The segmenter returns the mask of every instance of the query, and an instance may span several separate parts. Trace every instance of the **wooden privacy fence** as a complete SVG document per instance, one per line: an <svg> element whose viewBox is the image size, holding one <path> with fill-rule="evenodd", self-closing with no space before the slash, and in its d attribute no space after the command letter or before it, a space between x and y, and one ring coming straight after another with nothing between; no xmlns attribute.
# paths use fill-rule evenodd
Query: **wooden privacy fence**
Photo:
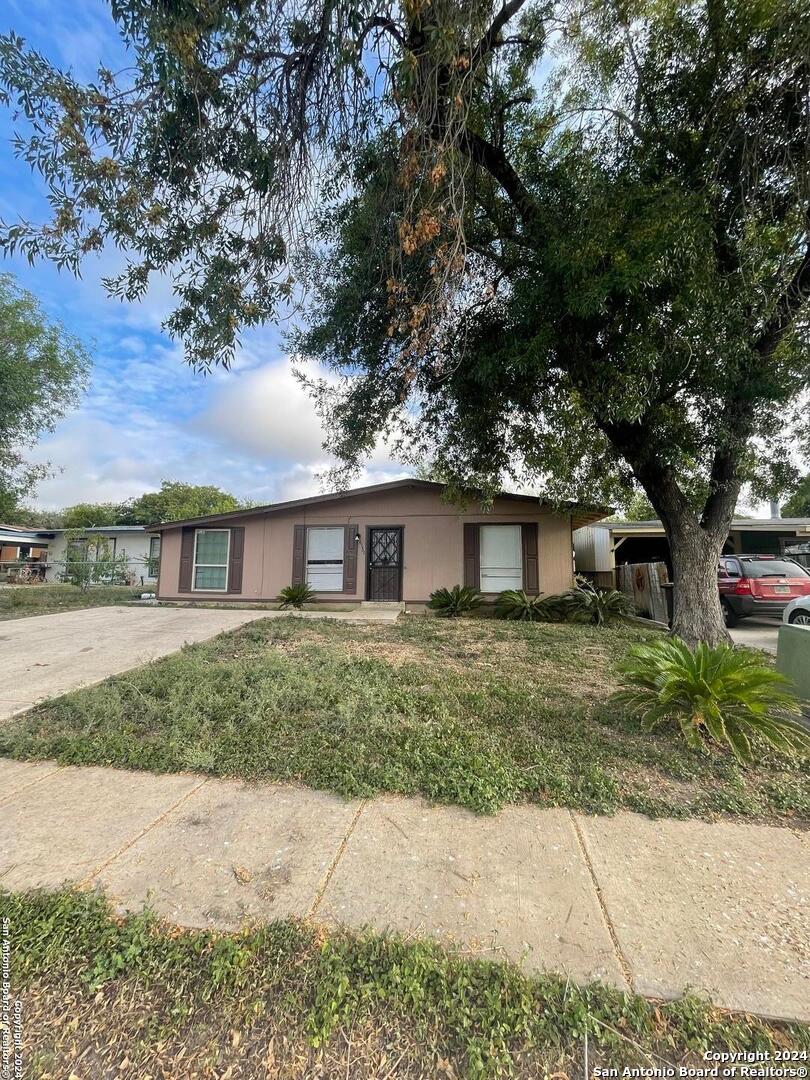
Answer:
<svg viewBox="0 0 810 1080"><path fill-rule="evenodd" d="M668 620L667 600L663 586L670 583L666 564L662 562L620 564L616 568L617 587L632 600L637 615L667 624Z"/></svg>

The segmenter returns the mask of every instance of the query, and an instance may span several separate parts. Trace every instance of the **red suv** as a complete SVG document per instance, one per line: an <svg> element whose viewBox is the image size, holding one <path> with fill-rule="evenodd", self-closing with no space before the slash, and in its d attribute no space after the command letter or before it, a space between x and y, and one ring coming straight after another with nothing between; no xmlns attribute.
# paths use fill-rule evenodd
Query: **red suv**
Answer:
<svg viewBox="0 0 810 1080"><path fill-rule="evenodd" d="M718 584L722 608L727 626L733 626L742 618L752 615L767 615L781 617L786 605L798 596L810 595L810 573L797 562L789 558L771 555L729 555L721 557L718 570Z"/></svg>

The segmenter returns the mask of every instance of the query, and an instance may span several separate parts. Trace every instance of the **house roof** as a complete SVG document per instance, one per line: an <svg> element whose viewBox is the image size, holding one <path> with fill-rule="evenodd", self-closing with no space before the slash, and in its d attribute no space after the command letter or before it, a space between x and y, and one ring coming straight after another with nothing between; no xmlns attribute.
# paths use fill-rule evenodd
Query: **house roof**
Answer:
<svg viewBox="0 0 810 1080"><path fill-rule="evenodd" d="M76 529L55 528L46 530L19 526L9 526L0 524L0 540L16 543L37 543L55 539L58 535L68 532L76 532L80 531L85 534L107 534L134 533L147 531L147 526L140 525L93 526Z"/></svg>
<svg viewBox="0 0 810 1080"><path fill-rule="evenodd" d="M810 517L799 518L733 519L730 525L730 530L755 531L794 531L801 534L810 530ZM608 530L612 533L622 533L646 535L656 535L665 533L661 520L652 519L641 521L618 521L611 522L601 521L592 523L597 527Z"/></svg>
<svg viewBox="0 0 810 1080"><path fill-rule="evenodd" d="M406 478L389 482L283 502L269 504L217 514L153 524L145 527L151 531L160 531L183 526L208 524L256 514L270 514L298 508L343 500L354 497L387 492L407 488L418 488L437 491L443 491L446 485L439 483L412 478ZM597 521L611 512L611 508L571 502L562 504L553 504L537 496L502 492L496 497L529 503L572 514L572 526L577 528Z"/></svg>
<svg viewBox="0 0 810 1080"><path fill-rule="evenodd" d="M76 527L68 529L63 528L51 530L54 533L75 532L80 531L84 533L112 533L135 532L141 532L146 531L148 526L142 525L124 525L102 526Z"/></svg>
<svg viewBox="0 0 810 1080"><path fill-rule="evenodd" d="M52 539L54 534L53 530L41 530L34 528L0 524L0 540L7 541L14 543L35 543L41 540Z"/></svg>

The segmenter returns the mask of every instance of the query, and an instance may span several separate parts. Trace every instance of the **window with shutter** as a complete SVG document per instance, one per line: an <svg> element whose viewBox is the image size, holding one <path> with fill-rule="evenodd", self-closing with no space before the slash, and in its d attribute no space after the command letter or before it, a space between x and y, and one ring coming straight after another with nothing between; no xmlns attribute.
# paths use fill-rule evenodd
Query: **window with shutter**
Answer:
<svg viewBox="0 0 810 1080"><path fill-rule="evenodd" d="M343 579L345 532L343 526L337 527L309 527L307 531L306 552L306 582L315 592L343 592Z"/></svg>
<svg viewBox="0 0 810 1080"><path fill-rule="evenodd" d="M193 587L194 591L226 591L230 543L230 529L197 529L195 533Z"/></svg>
<svg viewBox="0 0 810 1080"><path fill-rule="evenodd" d="M481 525L480 530L480 590L485 593L498 593L505 590L523 589L522 539L521 525Z"/></svg>

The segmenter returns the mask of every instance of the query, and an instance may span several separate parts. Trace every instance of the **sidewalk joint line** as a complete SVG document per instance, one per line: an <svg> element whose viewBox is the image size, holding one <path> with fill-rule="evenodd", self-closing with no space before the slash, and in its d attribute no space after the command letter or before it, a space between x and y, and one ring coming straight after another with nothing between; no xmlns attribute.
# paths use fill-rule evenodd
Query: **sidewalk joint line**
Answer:
<svg viewBox="0 0 810 1080"><path fill-rule="evenodd" d="M317 891L306 917L310 919L314 917L322 901L334 873L344 853L359 819L369 800L362 800L338 848L320 887Z"/></svg>
<svg viewBox="0 0 810 1080"><path fill-rule="evenodd" d="M0 805L2 805L52 776L64 767L57 765L48 772L27 783L4 796L0 797Z"/></svg>
<svg viewBox="0 0 810 1080"><path fill-rule="evenodd" d="M209 782L207 776L198 784L179 798L156 818L147 825L135 836L109 857L99 866L78 883L77 888L82 889L89 887L90 883L117 859L132 847L142 838L160 824L172 813L187 801Z"/></svg>
<svg viewBox="0 0 810 1080"><path fill-rule="evenodd" d="M614 927L585 842L585 837L575 814L572 810L568 810L569 814L580 851L591 879L605 924L608 931L619 966L626 981L632 993L636 993L631 967L621 947L616 931Z"/></svg>

